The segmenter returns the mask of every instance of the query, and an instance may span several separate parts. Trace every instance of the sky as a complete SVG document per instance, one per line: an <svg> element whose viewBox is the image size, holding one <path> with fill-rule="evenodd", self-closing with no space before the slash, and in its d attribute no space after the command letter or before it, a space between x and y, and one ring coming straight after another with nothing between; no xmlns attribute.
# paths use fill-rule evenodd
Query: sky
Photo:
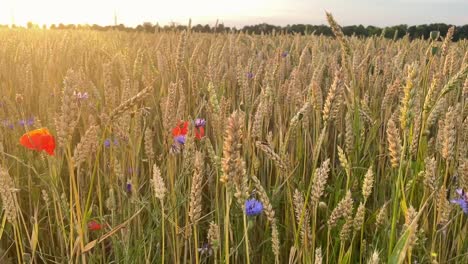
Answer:
<svg viewBox="0 0 468 264"><path fill-rule="evenodd" d="M193 24L208 24L212 25L218 20L228 26L240 27L264 22L275 25L300 24L326 24L325 11L331 12L340 25L352 25L356 24L383 26L402 24L414 25L432 23L443 23L459 25L468 24L468 0L229 0L87 0L0 0L0 24L10 24L25 25L29 20L39 25L48 24L88 24L113 25L115 14L118 22L130 26L135 26L144 22L158 23L164 25L173 22L186 25L191 17Z"/></svg>

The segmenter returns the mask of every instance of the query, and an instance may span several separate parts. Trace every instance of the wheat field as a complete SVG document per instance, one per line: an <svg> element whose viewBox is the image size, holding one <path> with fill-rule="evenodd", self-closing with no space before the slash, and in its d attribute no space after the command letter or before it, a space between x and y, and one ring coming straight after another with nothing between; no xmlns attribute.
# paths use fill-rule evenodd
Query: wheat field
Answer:
<svg viewBox="0 0 468 264"><path fill-rule="evenodd" d="M129 33L116 31L0 29L0 194L3 211L0 215L0 263L371 263L468 263L468 194L468 139L468 41L451 42L452 28L445 38L392 40L381 37L359 38L345 36L331 14L326 14L335 38L312 35L223 33L211 34L184 32ZM56 141L55 155L26 148L18 142L24 133L46 127Z"/></svg>

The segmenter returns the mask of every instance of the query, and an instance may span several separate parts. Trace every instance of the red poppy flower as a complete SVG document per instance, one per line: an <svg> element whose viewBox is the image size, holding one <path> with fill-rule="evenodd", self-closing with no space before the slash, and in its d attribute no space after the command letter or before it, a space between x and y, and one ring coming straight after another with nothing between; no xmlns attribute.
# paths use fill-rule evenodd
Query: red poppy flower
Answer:
<svg viewBox="0 0 468 264"><path fill-rule="evenodd" d="M54 156L55 146L56 148L55 140L53 136L47 128L41 128L25 133L19 140L20 144L29 149L35 150L41 152L39 151L44 151L50 155L50 156Z"/></svg>
<svg viewBox="0 0 468 264"><path fill-rule="evenodd" d="M88 229L91 231L98 231L102 229L102 225L95 221L92 221L88 222Z"/></svg>
<svg viewBox="0 0 468 264"><path fill-rule="evenodd" d="M205 131L204 127L201 126L197 128L196 126L195 131L195 135L196 139L201 140L205 135Z"/></svg>
<svg viewBox="0 0 468 264"><path fill-rule="evenodd" d="M173 137L176 137L181 135L184 136L188 133L188 125L189 125L187 121L180 121L174 129L173 127L172 133Z"/></svg>

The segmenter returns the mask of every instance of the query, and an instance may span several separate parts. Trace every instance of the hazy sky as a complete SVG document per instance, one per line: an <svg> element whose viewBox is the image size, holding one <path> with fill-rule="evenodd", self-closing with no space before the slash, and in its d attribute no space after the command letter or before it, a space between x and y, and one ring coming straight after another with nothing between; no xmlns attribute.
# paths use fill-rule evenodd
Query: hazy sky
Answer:
<svg viewBox="0 0 468 264"><path fill-rule="evenodd" d="M108 25L114 23L114 11L117 15L118 23L134 26L146 21L154 23L166 24L172 21L186 24L191 17L194 24L214 24L216 19L228 26L240 26L264 22L272 24L282 25L298 23L317 24L326 24L324 10L331 11L339 23L343 25L357 24L385 26L385 25L406 24L410 25L437 22L460 25L468 23L468 0L229 0L130 0L0 0L0 24L9 24L13 21L17 24L25 25L28 20L39 24L66 23L82 23Z"/></svg>

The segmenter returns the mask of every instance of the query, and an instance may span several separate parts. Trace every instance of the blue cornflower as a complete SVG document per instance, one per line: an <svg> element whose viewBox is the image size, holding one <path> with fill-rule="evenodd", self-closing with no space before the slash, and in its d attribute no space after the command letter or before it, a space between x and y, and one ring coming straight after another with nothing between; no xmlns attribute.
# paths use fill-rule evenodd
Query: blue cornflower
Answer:
<svg viewBox="0 0 468 264"><path fill-rule="evenodd" d="M255 199L250 199L245 201L245 212L247 216L255 216L261 214L263 210L263 206L261 202Z"/></svg>
<svg viewBox="0 0 468 264"><path fill-rule="evenodd" d="M32 126L33 125L35 121L34 117L32 117L26 120L28 121L26 122L28 126Z"/></svg>
<svg viewBox="0 0 468 264"><path fill-rule="evenodd" d="M133 192L132 191L132 184L130 180L128 180L126 184L126 191L129 193Z"/></svg>
<svg viewBox="0 0 468 264"><path fill-rule="evenodd" d="M18 121L19 125L24 127L25 125L30 126L32 126L34 123L34 118L32 117L26 120L20 120Z"/></svg>
<svg viewBox="0 0 468 264"><path fill-rule="evenodd" d="M458 189L456 190L457 194L461 197L459 199L455 199L451 200L451 203L457 204L460 206L464 213L468 215L468 193L467 193L462 189Z"/></svg>
<svg viewBox="0 0 468 264"><path fill-rule="evenodd" d="M111 144L111 140L109 139L105 139L104 144L105 147L108 148L109 148Z"/></svg>
<svg viewBox="0 0 468 264"><path fill-rule="evenodd" d="M186 140L186 136L184 135L180 135L178 136L177 136L174 138L175 142L181 145L184 145Z"/></svg>

